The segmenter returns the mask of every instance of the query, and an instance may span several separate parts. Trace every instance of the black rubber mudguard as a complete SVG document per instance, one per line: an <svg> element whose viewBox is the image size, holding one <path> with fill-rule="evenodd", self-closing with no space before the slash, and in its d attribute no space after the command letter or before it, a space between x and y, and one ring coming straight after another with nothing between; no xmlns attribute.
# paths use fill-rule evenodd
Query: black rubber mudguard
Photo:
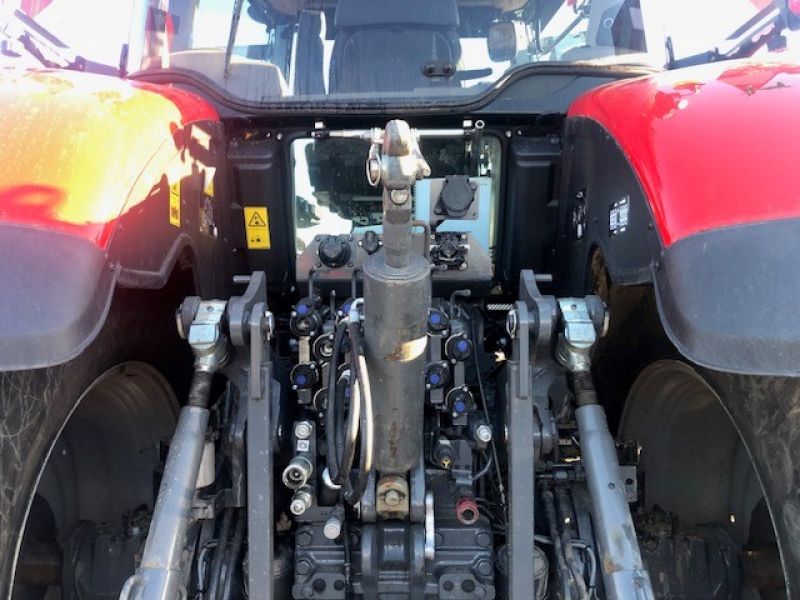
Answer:
<svg viewBox="0 0 800 600"><path fill-rule="evenodd" d="M700 233L680 240L665 248L659 237L647 198L623 150L600 125L590 119L576 118L567 120L563 166L556 276L558 295L581 295L593 292L592 259L599 250L612 282L617 286L653 284L661 322L673 345L692 363L721 372L765 376L800 376L800 312L796 307L800 292L800 272L795 264L800 253L800 219L787 219L733 226ZM622 202L626 207L625 227L614 227L613 213Z"/></svg>
<svg viewBox="0 0 800 600"><path fill-rule="evenodd" d="M655 270L654 282L659 311L666 332L679 351L695 363L719 371L757 375L794 376L800 374L800 272L796 266L800 250L800 218L729 227L702 233L680 240L665 250Z"/></svg>
<svg viewBox="0 0 800 600"><path fill-rule="evenodd" d="M115 286L116 272L109 264L103 251L87 240L57 232L0 223L0 283L3 291L0 306L0 371L8 371L46 367L66 362L79 354L95 337L105 321Z"/></svg>

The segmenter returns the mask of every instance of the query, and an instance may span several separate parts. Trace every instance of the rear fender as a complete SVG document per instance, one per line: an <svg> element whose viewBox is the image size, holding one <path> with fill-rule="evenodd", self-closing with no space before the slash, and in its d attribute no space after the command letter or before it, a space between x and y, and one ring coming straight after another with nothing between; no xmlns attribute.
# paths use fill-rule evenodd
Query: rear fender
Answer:
<svg viewBox="0 0 800 600"><path fill-rule="evenodd" d="M194 269L196 291L205 296L225 294L232 270L221 247L227 227L227 213L219 204L217 191L226 185L217 144L223 144L223 129L215 110L203 100L185 92L166 87L132 83L104 76L54 71L33 71L0 75L0 124L6 132L0 152L0 161L13 167L0 172L0 254L11 259L0 263L3 290L0 303L0 370L17 370L51 366L73 359L93 340L104 323L116 286L157 289L163 287L180 259L205 268Z"/></svg>
<svg viewBox="0 0 800 600"><path fill-rule="evenodd" d="M678 350L694 363L720 371L758 375L800 375L800 313L793 304L800 291L800 273L794 265L800 249L800 181L795 158L800 155L800 121L795 117L800 103L800 68L795 65L732 63L693 68L611 84L588 92L573 104L566 119L560 215L559 266L556 279L567 294L584 294L593 283L592 258L599 251L614 285L653 284L663 327Z"/></svg>

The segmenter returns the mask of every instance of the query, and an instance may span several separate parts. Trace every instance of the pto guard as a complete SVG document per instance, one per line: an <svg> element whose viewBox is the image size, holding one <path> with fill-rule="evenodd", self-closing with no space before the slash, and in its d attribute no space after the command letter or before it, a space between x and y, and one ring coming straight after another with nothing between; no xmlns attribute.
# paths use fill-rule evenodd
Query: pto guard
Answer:
<svg viewBox="0 0 800 600"><path fill-rule="evenodd" d="M3 301L0 308L0 371L8 371L47 367L65 362L80 354L93 339L104 323L112 298L116 274L109 265L103 252L94 244L84 239L51 231L6 224L0 226L0 253L4 258L0 263L0 280L3 286Z"/></svg>

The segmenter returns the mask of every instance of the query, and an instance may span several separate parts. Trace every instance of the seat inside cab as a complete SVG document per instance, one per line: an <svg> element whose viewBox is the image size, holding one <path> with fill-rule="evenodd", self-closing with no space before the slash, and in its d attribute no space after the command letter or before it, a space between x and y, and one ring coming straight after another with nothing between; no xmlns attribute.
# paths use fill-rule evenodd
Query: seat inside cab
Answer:
<svg viewBox="0 0 800 600"><path fill-rule="evenodd" d="M377 2L373 0L340 0L336 7L334 19L335 34L329 73L329 93L340 94L371 92L400 92L438 85L445 81L453 82L453 78L435 78L426 73L426 65L451 65L454 69L461 56L461 47L457 31L459 24L459 10L455 0L405 0L401 2Z"/></svg>

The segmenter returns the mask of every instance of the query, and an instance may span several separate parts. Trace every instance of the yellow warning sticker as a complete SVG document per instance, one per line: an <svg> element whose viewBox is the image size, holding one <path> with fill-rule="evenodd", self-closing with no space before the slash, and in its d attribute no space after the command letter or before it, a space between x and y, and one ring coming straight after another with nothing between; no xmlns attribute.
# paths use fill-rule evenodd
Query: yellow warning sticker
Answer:
<svg viewBox="0 0 800 600"><path fill-rule="evenodd" d="M181 184L179 179L176 182L170 185L169 192L169 220L170 224L176 227L180 227L181 223Z"/></svg>
<svg viewBox="0 0 800 600"><path fill-rule="evenodd" d="M244 207L245 223L245 228L247 240L247 248L252 249L263 250L270 249L271 245L269 227L268 212L266 207Z"/></svg>

